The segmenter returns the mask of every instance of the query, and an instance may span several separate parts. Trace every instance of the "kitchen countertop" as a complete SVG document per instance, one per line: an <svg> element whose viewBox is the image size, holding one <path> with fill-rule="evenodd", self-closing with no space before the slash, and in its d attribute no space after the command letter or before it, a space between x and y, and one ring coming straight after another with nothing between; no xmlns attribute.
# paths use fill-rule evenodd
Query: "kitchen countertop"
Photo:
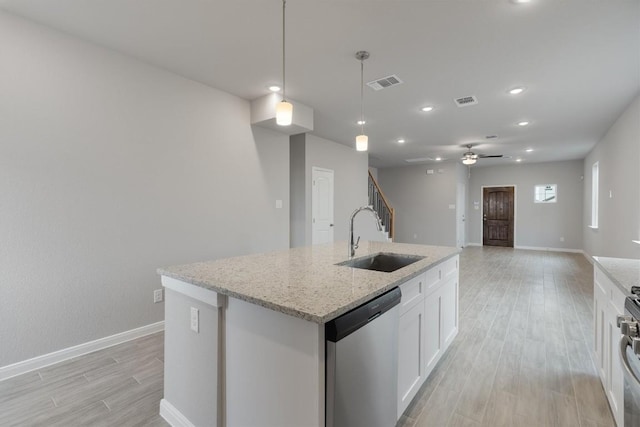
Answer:
<svg viewBox="0 0 640 427"><path fill-rule="evenodd" d="M627 259L593 256L594 261L600 266L603 271L626 295L630 295L632 286L640 286L640 259Z"/></svg>
<svg viewBox="0 0 640 427"><path fill-rule="evenodd" d="M390 273L380 272L334 265L347 260L347 241L279 251L162 268L158 269L158 274L176 279L226 295L253 303L270 309L318 323L325 323L364 303L460 252L458 248L381 242L361 242L354 259L381 252L426 256L426 258Z"/></svg>

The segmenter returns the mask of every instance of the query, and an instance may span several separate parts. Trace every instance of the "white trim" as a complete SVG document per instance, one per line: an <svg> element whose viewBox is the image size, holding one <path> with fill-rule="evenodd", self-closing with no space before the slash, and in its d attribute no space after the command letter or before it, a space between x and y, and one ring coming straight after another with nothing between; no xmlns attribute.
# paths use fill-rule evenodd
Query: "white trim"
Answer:
<svg viewBox="0 0 640 427"><path fill-rule="evenodd" d="M517 214L517 184L506 184L504 185L485 185L481 186L480 193L480 207L481 205L480 214L480 239L483 243L484 223L483 219L484 211L484 188L505 187L513 187L514 191L514 202L513 235L513 242L514 248L516 248Z"/></svg>
<svg viewBox="0 0 640 427"><path fill-rule="evenodd" d="M160 404L160 416L168 423L173 427L196 427L183 414L170 403L166 399L162 398Z"/></svg>
<svg viewBox="0 0 640 427"><path fill-rule="evenodd" d="M226 297L213 290L202 287L163 275L161 278L161 282L164 287L214 307L224 307L224 302Z"/></svg>
<svg viewBox="0 0 640 427"><path fill-rule="evenodd" d="M584 251L580 249L562 248L550 248L542 247L522 246L514 246L514 249L532 250L539 251L563 252L574 253L584 253Z"/></svg>
<svg viewBox="0 0 640 427"><path fill-rule="evenodd" d="M469 242L465 245L468 246L480 247L483 246L483 245L479 243Z"/></svg>
<svg viewBox="0 0 640 427"><path fill-rule="evenodd" d="M594 264L594 260L592 256L585 251L583 251L583 254L589 263Z"/></svg>
<svg viewBox="0 0 640 427"><path fill-rule="evenodd" d="M0 368L0 381L54 364L76 357L122 343L164 330L164 321L155 323L88 342L63 349L9 365Z"/></svg>
<svg viewBox="0 0 640 427"><path fill-rule="evenodd" d="M586 226L591 229L597 230L599 227L597 226L591 225Z"/></svg>

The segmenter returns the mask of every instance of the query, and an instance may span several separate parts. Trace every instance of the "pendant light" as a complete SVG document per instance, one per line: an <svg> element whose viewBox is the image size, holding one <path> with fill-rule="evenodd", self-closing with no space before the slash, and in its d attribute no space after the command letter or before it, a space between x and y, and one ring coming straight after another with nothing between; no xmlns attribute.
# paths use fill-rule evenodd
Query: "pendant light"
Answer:
<svg viewBox="0 0 640 427"><path fill-rule="evenodd" d="M286 101L285 90L286 85L285 84L285 16L286 0L282 0L282 77L282 92L283 96L282 101L277 104L276 109L276 124L283 126L287 126L292 124L293 106L292 104Z"/></svg>
<svg viewBox="0 0 640 427"><path fill-rule="evenodd" d="M364 105L363 101L364 85L364 81L363 77L364 71L364 60L368 59L370 55L368 51L358 51L355 55L356 59L360 60L361 66L361 94L360 98L361 104L361 116L360 120L361 128L361 134L356 137L356 151L368 151L368 136L364 132Z"/></svg>

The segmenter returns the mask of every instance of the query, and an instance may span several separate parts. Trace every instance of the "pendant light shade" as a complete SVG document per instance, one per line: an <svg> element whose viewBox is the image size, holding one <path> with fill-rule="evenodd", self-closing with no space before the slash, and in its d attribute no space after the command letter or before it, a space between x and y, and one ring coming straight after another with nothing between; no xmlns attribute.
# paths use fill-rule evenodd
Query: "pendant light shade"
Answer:
<svg viewBox="0 0 640 427"><path fill-rule="evenodd" d="M361 134L356 137L356 151L368 151L368 136L364 132L364 126L365 122L364 115L364 104L363 100L364 88L364 60L368 59L370 55L368 51L358 51L355 55L356 59L360 60L361 66L361 83L360 87L361 91L360 97L361 105L361 117L359 122L361 125Z"/></svg>
<svg viewBox="0 0 640 427"><path fill-rule="evenodd" d="M276 123L281 126L288 126L292 124L293 112L293 105L286 101L285 90L286 86L285 81L285 28L286 30L285 21L286 0L282 0L282 77L282 91L283 97L281 102L276 107Z"/></svg>
<svg viewBox="0 0 640 427"><path fill-rule="evenodd" d="M293 110L293 105L283 99L282 101L277 104L276 109L276 123L281 126L287 126L292 124Z"/></svg>
<svg viewBox="0 0 640 427"><path fill-rule="evenodd" d="M363 134L356 136L356 150L359 151L367 151L368 149L368 136Z"/></svg>

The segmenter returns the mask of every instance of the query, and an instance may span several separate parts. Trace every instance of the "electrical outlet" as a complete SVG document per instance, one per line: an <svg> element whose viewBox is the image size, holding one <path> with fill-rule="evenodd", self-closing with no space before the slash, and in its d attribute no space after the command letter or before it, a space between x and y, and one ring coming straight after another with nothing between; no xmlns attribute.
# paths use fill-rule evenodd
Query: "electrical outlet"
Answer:
<svg viewBox="0 0 640 427"><path fill-rule="evenodd" d="M163 290L161 289L155 289L153 295L153 299L154 303L158 303L163 301Z"/></svg>
<svg viewBox="0 0 640 427"><path fill-rule="evenodd" d="M197 333L199 333L199 311L196 307L191 307L190 316L190 326L191 330Z"/></svg>

